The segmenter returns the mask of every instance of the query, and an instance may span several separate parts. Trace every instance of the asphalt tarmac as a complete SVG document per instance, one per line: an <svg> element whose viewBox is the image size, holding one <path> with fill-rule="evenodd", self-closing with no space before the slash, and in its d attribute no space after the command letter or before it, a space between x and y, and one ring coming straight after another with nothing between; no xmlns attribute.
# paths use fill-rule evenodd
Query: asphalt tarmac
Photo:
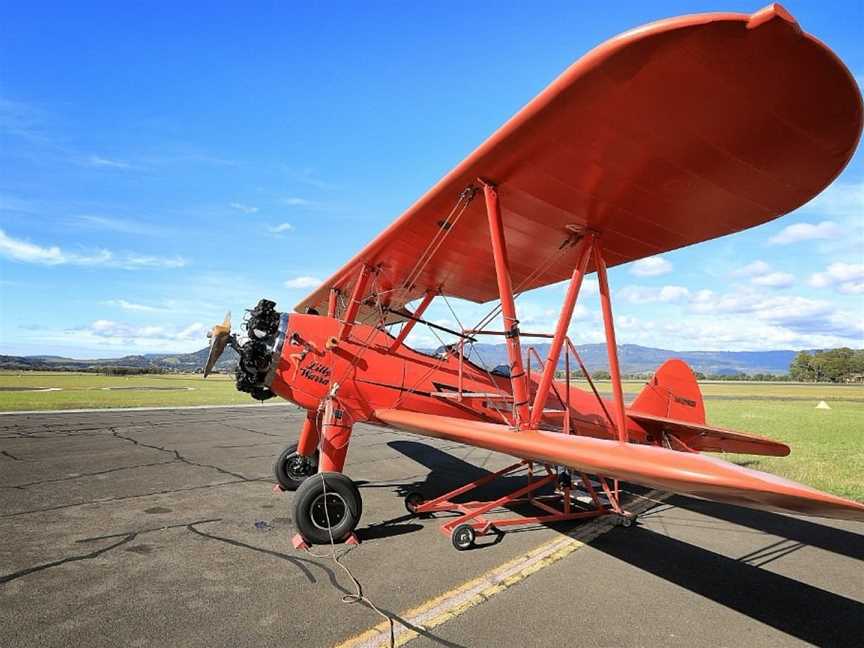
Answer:
<svg viewBox="0 0 864 648"><path fill-rule="evenodd" d="M280 450L295 439L303 415L291 406L0 415L0 644L6 646L368 646L389 633L377 613L362 603L341 602L354 588L348 575L332 560L328 547L314 547L315 556L292 548L291 494L273 493L272 464ZM459 553L439 531L440 520L408 517L401 498L414 489L432 496L512 462L510 458L480 450L358 425L353 438L346 473L359 482L365 508L358 534L363 542L341 558L379 609L396 618L400 639L414 646L733 646L860 645L864 632L864 525L777 515L653 493L635 497L632 506L644 511L637 526L623 529L606 520L516 530ZM523 483L513 476L480 494L491 497Z"/></svg>

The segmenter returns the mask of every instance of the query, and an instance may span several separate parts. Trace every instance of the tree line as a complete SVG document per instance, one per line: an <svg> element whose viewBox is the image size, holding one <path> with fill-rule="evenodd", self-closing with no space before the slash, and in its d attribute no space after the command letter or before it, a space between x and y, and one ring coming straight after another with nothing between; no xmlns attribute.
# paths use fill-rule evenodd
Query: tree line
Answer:
<svg viewBox="0 0 864 648"><path fill-rule="evenodd" d="M788 373L783 374L765 373L707 373L693 371L698 381L809 382L826 382L837 383L864 382L864 349L855 350L847 347L833 349L812 351L801 351L794 357ZM622 379L643 380L651 377L653 372L622 373ZM601 369L591 372L591 379L596 380L610 380L609 371ZM578 380L584 378L580 371L573 371L570 378ZM563 380L566 374L562 371L558 371L555 376Z"/></svg>
<svg viewBox="0 0 864 648"><path fill-rule="evenodd" d="M846 347L812 352L804 351L799 352L792 361L790 368L790 375L793 380L808 382L864 382L864 349L856 350Z"/></svg>

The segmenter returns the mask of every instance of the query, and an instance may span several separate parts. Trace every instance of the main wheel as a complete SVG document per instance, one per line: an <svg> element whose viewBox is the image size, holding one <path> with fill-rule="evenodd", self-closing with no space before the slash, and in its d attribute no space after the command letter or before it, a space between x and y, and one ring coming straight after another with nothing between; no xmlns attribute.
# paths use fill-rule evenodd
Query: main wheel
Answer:
<svg viewBox="0 0 864 648"><path fill-rule="evenodd" d="M341 542L347 539L356 527L362 514L362 499L359 491L353 481L341 473L328 472L317 474L305 480L297 489L294 499L294 521L302 537L313 544L328 544L331 540Z"/></svg>
<svg viewBox="0 0 864 648"><path fill-rule="evenodd" d="M295 443L284 449L275 462L274 469L275 478L283 489L293 491L297 489L308 477L317 473L319 460L319 453L317 449L311 457L306 457L297 453L297 444Z"/></svg>

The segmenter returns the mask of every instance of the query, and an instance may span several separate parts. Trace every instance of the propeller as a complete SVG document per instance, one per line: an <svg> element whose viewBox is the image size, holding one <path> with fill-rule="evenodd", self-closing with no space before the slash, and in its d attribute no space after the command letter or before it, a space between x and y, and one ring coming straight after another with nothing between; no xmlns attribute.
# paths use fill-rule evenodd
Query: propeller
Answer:
<svg viewBox="0 0 864 648"><path fill-rule="evenodd" d="M228 310L222 324L215 325L207 335L210 340L210 345L208 357L204 368L203 375L205 379L208 376L231 340L231 314Z"/></svg>

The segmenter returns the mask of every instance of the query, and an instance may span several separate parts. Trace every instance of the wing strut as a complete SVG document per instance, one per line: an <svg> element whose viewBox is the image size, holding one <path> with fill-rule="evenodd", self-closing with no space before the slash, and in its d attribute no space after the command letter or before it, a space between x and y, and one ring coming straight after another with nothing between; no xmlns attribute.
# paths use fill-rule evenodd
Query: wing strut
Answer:
<svg viewBox="0 0 864 648"><path fill-rule="evenodd" d="M418 322L422 322L422 317L425 311L437 294L437 292L429 289L421 302L403 325L398 335L391 346L391 350L398 348L404 341L413 328Z"/></svg>
<svg viewBox="0 0 864 648"><path fill-rule="evenodd" d="M594 244L595 234L589 232L582 237L576 255L576 262L562 309L559 318L541 379L536 392L532 407L531 427L536 428L539 424L548 395L553 382L554 376L576 303Z"/></svg>
<svg viewBox="0 0 864 648"><path fill-rule="evenodd" d="M529 408L528 383L522 360L519 325L516 313L502 217L497 192L495 186L480 179L483 187L491 240L497 282L501 303L501 310L504 326L514 404L514 422L517 428L528 425L531 418Z"/></svg>
<svg viewBox="0 0 864 648"><path fill-rule="evenodd" d="M371 276L372 272L368 265L363 264L360 268L357 280L354 287L350 300L343 316L343 321L338 336L338 340L346 340L352 328L358 312L361 307L367 285Z"/></svg>
<svg viewBox="0 0 864 648"><path fill-rule="evenodd" d="M619 362L618 358L613 316L611 308L611 297L607 278L606 265L598 240L594 238L593 253L598 280L602 313L604 322L605 334L611 381L613 390L619 441L625 444L628 440L628 436Z"/></svg>

